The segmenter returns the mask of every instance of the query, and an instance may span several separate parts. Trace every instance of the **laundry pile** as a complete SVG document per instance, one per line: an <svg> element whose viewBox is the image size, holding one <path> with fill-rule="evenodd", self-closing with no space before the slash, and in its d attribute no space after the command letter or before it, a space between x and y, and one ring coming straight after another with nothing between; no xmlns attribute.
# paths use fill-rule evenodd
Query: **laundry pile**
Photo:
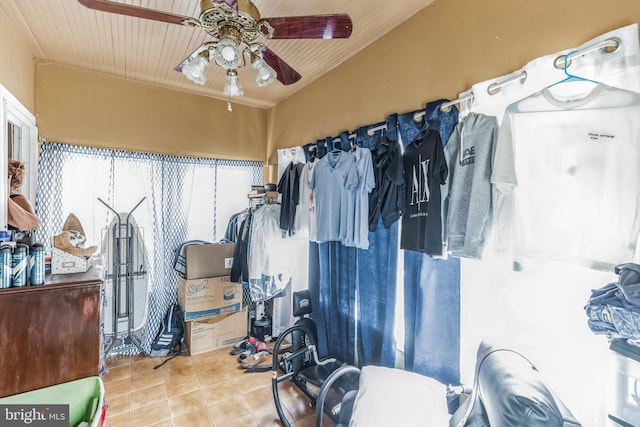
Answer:
<svg viewBox="0 0 640 427"><path fill-rule="evenodd" d="M640 346L640 265L632 263L626 263L615 266L615 272L618 276L618 281L609 284L599 289L593 290L585 308L588 319L588 325L593 333L605 335L610 339L621 338L633 345Z"/></svg>

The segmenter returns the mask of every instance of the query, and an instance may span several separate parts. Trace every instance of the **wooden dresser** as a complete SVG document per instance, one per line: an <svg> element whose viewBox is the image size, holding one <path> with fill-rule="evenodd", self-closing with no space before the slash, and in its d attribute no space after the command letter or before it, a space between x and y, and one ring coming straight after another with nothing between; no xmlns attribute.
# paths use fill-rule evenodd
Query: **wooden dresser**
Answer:
<svg viewBox="0 0 640 427"><path fill-rule="evenodd" d="M45 285L16 288L0 289L0 397L11 395L99 374L100 344L100 295L101 281L94 268L87 272L61 275L47 275Z"/></svg>

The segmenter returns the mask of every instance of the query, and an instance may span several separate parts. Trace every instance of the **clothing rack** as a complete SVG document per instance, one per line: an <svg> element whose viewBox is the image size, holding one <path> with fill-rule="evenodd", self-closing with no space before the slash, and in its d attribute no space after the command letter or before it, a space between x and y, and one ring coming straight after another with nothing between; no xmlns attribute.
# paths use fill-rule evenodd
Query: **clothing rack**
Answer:
<svg viewBox="0 0 640 427"><path fill-rule="evenodd" d="M571 53L572 56L579 56L599 50L604 54L610 54L618 51L622 45L622 40L616 37L613 37L594 44L578 51ZM569 54L559 55L554 61L554 66L558 69L565 69L565 61L568 55ZM570 60L566 65L568 68L571 64Z"/></svg>
<svg viewBox="0 0 640 427"><path fill-rule="evenodd" d="M524 69L520 74L510 77L499 82L495 82L488 86L487 91L490 95L494 95L501 91L503 87L509 85L514 82L519 81L522 83L527 80L527 73Z"/></svg>
<svg viewBox="0 0 640 427"><path fill-rule="evenodd" d="M357 135L352 133L348 135L348 139L355 139ZM336 137L334 138L333 138L332 142L340 142L341 140L341 138L340 137Z"/></svg>
<svg viewBox="0 0 640 427"><path fill-rule="evenodd" d="M370 136L373 136L376 131L382 130L386 130L387 128L386 124L381 125L377 126L371 128L367 130L367 134Z"/></svg>

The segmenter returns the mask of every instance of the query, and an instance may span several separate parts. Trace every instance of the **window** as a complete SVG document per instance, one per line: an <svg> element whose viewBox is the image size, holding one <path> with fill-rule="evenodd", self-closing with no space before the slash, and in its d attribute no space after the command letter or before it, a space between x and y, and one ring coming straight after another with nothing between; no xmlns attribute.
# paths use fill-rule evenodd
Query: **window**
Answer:
<svg viewBox="0 0 640 427"><path fill-rule="evenodd" d="M113 215L112 209L121 214L126 214L135 208L134 217L139 226L144 226L146 233L164 233L172 236L174 247L187 240L217 241L223 237L229 218L234 214L248 207L247 194L253 185L262 185L262 162L190 158L75 146L55 143L43 142L41 157L41 174L38 192L39 213L43 222L43 232L49 236L56 234L61 230L65 218L72 213L80 219L87 237L87 243L100 245L103 229L108 226L107 219ZM146 240L151 244L150 235Z"/></svg>
<svg viewBox="0 0 640 427"><path fill-rule="evenodd" d="M34 204L37 181L37 129L35 123L35 118L7 89L0 85L0 100L1 104L0 115L0 121L3 125L0 141L0 158L4 159L0 164L0 175L7 177L7 166L9 158L25 162L26 172L22 193ZM0 221L2 228L6 228L7 217L6 208L7 189L5 180L1 186L0 195L3 201L3 207L0 211Z"/></svg>
<svg viewBox="0 0 640 427"><path fill-rule="evenodd" d="M131 213L132 223L140 233L142 244L135 239L135 252L143 251L143 258L134 257L136 271L145 271L145 285L136 284L132 305L133 331L147 353L169 305L176 300L177 274L173 267L175 252L184 242L191 240L216 241L223 237L230 215L248 208L247 194L252 186L263 184L263 162L192 158L67 145L43 141L41 145L37 199L38 213L42 221L42 227L37 233L37 240L50 247L50 237L61 232L66 218L71 212L79 219L86 237L85 247L96 245L106 270L113 271L113 234L115 214L120 214L122 224L126 223L127 214ZM108 318L104 325L105 331L113 331L113 326ZM112 284L106 279L105 286L108 301ZM132 258L125 258L124 263L129 265ZM145 265L140 266L136 263L141 259Z"/></svg>

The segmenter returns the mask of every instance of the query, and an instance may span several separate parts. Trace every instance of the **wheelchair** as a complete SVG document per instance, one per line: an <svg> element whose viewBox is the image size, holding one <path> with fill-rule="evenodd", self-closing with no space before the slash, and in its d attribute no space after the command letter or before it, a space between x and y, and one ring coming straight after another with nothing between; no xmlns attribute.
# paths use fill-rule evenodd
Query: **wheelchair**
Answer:
<svg viewBox="0 0 640 427"><path fill-rule="evenodd" d="M318 401L319 392L332 373L345 364L335 358L330 357L319 359L317 348L317 328L315 322L307 316L312 312L310 294L307 289L293 293L293 316L297 319L294 325L280 334L275 343L273 350L272 377L272 390L277 413L284 427L292 426L285 415L280 397L280 385L287 381L297 386L309 400L308 406L315 409ZM327 385L323 391L323 398L319 407L321 411L328 415L336 424L340 424L341 419L340 415L342 399L344 395L358 387L358 376L345 375ZM291 346L281 353L281 348L289 336ZM315 414L321 418L323 414Z"/></svg>

